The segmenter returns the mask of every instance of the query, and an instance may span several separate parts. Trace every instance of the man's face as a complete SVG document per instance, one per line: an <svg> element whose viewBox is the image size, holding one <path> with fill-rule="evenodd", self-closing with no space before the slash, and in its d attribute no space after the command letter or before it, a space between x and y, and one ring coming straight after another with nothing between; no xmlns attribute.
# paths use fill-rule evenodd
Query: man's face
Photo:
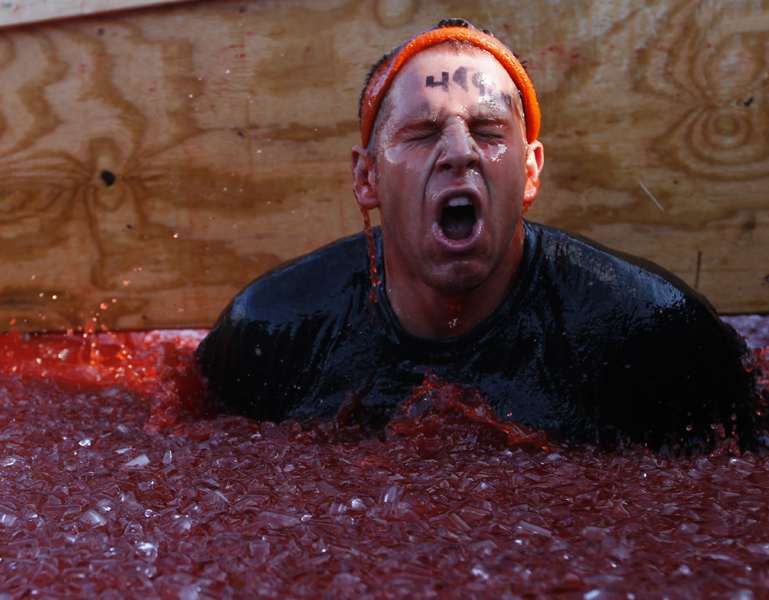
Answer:
<svg viewBox="0 0 769 600"><path fill-rule="evenodd" d="M517 89L503 67L492 57L483 52L457 53L452 49L437 47L415 55L397 75L389 92L384 117L376 135L374 194L381 212L388 275L393 268L405 269L429 286L448 294L459 294L475 289L490 277L504 260L510 260L514 233L521 217L527 180L531 175L532 151L526 145ZM541 152L535 178L541 165Z"/></svg>

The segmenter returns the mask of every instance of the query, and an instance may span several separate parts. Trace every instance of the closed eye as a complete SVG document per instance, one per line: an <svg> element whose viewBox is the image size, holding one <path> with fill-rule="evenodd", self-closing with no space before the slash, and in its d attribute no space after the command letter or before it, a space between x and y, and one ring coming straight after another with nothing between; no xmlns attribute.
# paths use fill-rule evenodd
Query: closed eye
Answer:
<svg viewBox="0 0 769 600"><path fill-rule="evenodd" d="M481 129L479 130L473 130L473 136L479 139L488 140L495 140L504 138L503 132L498 130L493 130Z"/></svg>
<svg viewBox="0 0 769 600"><path fill-rule="evenodd" d="M504 138L507 131L505 125L496 121L491 121L483 120L472 124L471 129L472 135L478 139L491 141Z"/></svg>
<svg viewBox="0 0 769 600"><path fill-rule="evenodd" d="M427 124L424 124L408 128L405 132L405 136L404 137L406 141L417 141L429 139L439 134L439 130L435 124L431 123Z"/></svg>
<svg viewBox="0 0 769 600"><path fill-rule="evenodd" d="M473 135L480 138L491 139L498 139L503 137L502 133L498 131L478 130L473 131Z"/></svg>

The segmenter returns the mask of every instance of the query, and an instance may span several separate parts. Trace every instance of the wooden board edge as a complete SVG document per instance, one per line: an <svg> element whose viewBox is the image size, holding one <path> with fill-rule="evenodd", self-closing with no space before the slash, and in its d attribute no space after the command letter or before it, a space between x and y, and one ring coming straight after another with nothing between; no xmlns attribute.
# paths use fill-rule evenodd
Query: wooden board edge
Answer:
<svg viewBox="0 0 769 600"><path fill-rule="evenodd" d="M73 18L90 16L99 14L189 2L201 0L39 0L31 2L22 0L16 0L12 2L0 2L0 28L9 27Z"/></svg>

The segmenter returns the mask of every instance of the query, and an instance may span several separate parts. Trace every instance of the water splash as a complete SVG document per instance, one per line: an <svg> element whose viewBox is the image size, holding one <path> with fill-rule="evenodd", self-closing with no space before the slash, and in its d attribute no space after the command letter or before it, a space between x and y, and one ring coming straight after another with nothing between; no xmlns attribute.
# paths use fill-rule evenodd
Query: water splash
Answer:
<svg viewBox="0 0 769 600"><path fill-rule="evenodd" d="M480 393L471 386L443 381L429 368L421 385L414 388L412 395L399 403L395 415L386 426L386 439L391 440L403 436L413 437L417 440L432 436L444 440L455 431L466 437L469 431L475 438L494 443L502 442L510 446L529 446L538 450L548 450L545 434L516 422L500 419L494 412L492 407L481 397Z"/></svg>

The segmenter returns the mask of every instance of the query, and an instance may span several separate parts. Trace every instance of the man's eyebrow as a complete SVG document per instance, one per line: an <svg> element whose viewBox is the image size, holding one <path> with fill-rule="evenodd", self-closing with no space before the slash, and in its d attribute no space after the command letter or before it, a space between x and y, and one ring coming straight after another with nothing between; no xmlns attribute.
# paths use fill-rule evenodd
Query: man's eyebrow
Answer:
<svg viewBox="0 0 769 600"><path fill-rule="evenodd" d="M494 101L492 104L487 104L482 106L476 111L471 112L470 117L474 120L497 121L505 120L509 118L509 114L506 107Z"/></svg>
<svg viewBox="0 0 769 600"><path fill-rule="evenodd" d="M399 129L421 125L428 124L434 124L440 120L440 113L427 105L417 108L416 113L403 122L398 127Z"/></svg>
<svg viewBox="0 0 769 600"><path fill-rule="evenodd" d="M411 130L436 127L439 120L436 115L431 115L429 116L421 116L412 118L398 125L397 130L403 132L407 132Z"/></svg>

